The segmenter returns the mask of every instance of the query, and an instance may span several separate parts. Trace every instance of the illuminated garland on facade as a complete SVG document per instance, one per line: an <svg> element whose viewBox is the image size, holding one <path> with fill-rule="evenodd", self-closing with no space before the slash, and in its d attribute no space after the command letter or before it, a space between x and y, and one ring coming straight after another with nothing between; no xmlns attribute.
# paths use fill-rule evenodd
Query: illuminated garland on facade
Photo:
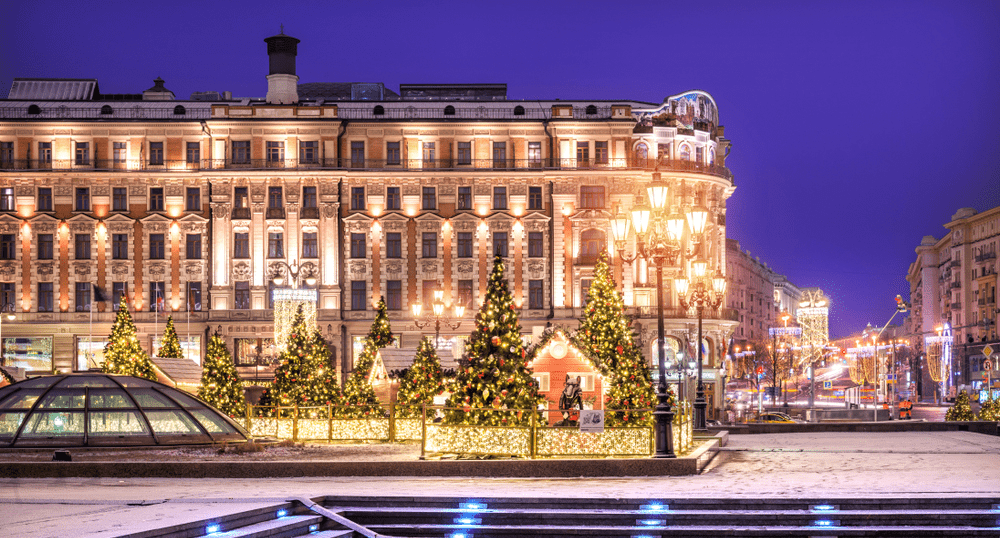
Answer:
<svg viewBox="0 0 1000 538"><path fill-rule="evenodd" d="M311 330L316 328L317 312L316 308L318 297L316 289L301 289L279 288L273 290L274 316L274 339L278 353L284 351L287 346L289 335L295 322L295 318L301 307L306 327Z"/></svg>

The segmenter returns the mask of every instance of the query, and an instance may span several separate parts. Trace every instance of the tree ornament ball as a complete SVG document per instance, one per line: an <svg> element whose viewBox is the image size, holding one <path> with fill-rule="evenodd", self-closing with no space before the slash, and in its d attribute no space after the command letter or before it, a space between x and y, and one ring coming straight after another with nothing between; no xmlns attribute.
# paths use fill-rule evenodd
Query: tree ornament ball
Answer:
<svg viewBox="0 0 1000 538"><path fill-rule="evenodd" d="M491 343L494 345L499 345L500 341L500 340L499 336L493 336L491 339Z"/></svg>
<svg viewBox="0 0 1000 538"><path fill-rule="evenodd" d="M620 354L623 352L623 348L621 345L617 345L619 346L616 346L616 352Z"/></svg>

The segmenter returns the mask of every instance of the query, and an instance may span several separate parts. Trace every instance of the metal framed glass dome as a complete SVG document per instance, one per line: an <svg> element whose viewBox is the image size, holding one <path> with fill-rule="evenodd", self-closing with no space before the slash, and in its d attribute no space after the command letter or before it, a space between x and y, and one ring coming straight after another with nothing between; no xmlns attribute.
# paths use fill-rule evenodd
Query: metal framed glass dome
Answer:
<svg viewBox="0 0 1000 538"><path fill-rule="evenodd" d="M124 446L202 444L229 441L247 441L252 437L240 425L218 410L190 395L161 383L135 377L89 373L74 375L58 375L33 378L0 388L0 447L35 447Z"/></svg>

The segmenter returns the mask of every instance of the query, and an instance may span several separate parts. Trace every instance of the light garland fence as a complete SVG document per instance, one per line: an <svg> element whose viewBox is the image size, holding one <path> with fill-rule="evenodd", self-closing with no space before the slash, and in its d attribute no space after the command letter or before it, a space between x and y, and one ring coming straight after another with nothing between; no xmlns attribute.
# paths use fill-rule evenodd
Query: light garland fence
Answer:
<svg viewBox="0 0 1000 538"><path fill-rule="evenodd" d="M639 424L635 426L607 428L600 432L581 432L577 425L561 425L557 420L562 418L560 409L544 411L452 408L441 406L383 406L383 412L364 418L340 418L350 414L349 406L290 407L248 406L243 425L254 437L272 437L297 441L368 441L391 442L421 441L421 458L439 454L537 458L570 457L649 457L655 452L653 427L649 424ZM694 446L692 406L688 401L674 407L673 429L674 450L679 456L690 452ZM442 423L443 412L456 410L487 412L507 419L511 426L496 426ZM644 414L652 409L631 410ZM550 420L539 420L546 415Z"/></svg>

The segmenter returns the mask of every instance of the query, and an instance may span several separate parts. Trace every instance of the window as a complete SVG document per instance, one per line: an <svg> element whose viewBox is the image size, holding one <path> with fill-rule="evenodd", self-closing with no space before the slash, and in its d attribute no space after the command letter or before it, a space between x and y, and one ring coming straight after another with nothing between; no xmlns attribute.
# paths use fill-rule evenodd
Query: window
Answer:
<svg viewBox="0 0 1000 538"><path fill-rule="evenodd" d="M457 165L470 165L472 158L471 142L457 142Z"/></svg>
<svg viewBox="0 0 1000 538"><path fill-rule="evenodd" d="M541 166L541 142L528 142L528 149L527 156L528 158L529 166L537 168Z"/></svg>
<svg viewBox="0 0 1000 538"><path fill-rule="evenodd" d="M186 142L186 162L190 165L196 165L200 164L200 142Z"/></svg>
<svg viewBox="0 0 1000 538"><path fill-rule="evenodd" d="M386 147L386 160L388 165L398 165L401 163L400 142L387 142Z"/></svg>
<svg viewBox="0 0 1000 538"><path fill-rule="evenodd" d="M585 110L586 114L588 115L592 115L597 114L597 107L594 105L588 105Z"/></svg>
<svg viewBox="0 0 1000 538"><path fill-rule="evenodd" d="M161 312L165 310L165 284L162 282L150 282L149 294L150 300L150 311L157 311Z"/></svg>
<svg viewBox="0 0 1000 538"><path fill-rule="evenodd" d="M39 282L38 286L37 302L38 300L37 311L40 312L53 312L53 282Z"/></svg>
<svg viewBox="0 0 1000 538"><path fill-rule="evenodd" d="M201 211L201 204L200 187L188 187L186 190L186 211Z"/></svg>
<svg viewBox="0 0 1000 538"><path fill-rule="evenodd" d="M585 306L588 301L589 297L589 289L593 283L592 279L581 279L581 301Z"/></svg>
<svg viewBox="0 0 1000 538"><path fill-rule="evenodd" d="M386 196L386 210L398 210L401 208L400 189L399 187L387 187Z"/></svg>
<svg viewBox="0 0 1000 538"><path fill-rule="evenodd" d="M658 157L661 159L671 159L671 147L670 143L658 143L657 145Z"/></svg>
<svg viewBox="0 0 1000 538"><path fill-rule="evenodd" d="M38 259L49 260L53 259L53 234L38 234L37 255Z"/></svg>
<svg viewBox="0 0 1000 538"><path fill-rule="evenodd" d="M0 259L8 260L12 260L16 259L16 251L15 234L0 234ZM89 245L89 235L88 237L88 247ZM80 234L76 236L79 238Z"/></svg>
<svg viewBox="0 0 1000 538"><path fill-rule="evenodd" d="M473 298L473 281L471 280L459 280L458 285L458 299L457 304L468 307L471 305Z"/></svg>
<svg viewBox="0 0 1000 538"><path fill-rule="evenodd" d="M122 297L126 297L128 293L128 283L124 282L111 282L111 310L118 311L118 305L120 305L122 301Z"/></svg>
<svg viewBox="0 0 1000 538"><path fill-rule="evenodd" d="M192 260L194 259L202 259L202 238L201 234L186 234L186 259Z"/></svg>
<svg viewBox="0 0 1000 538"><path fill-rule="evenodd" d="M492 148L493 154L493 167L507 167L506 158L506 142L493 142Z"/></svg>
<svg viewBox="0 0 1000 538"><path fill-rule="evenodd" d="M606 164L609 162L608 143L607 141L595 141L595 163L602 164Z"/></svg>
<svg viewBox="0 0 1000 538"><path fill-rule="evenodd" d="M91 284L88 282L77 282L75 285L75 312L85 312L90 311L91 299Z"/></svg>
<svg viewBox="0 0 1000 538"><path fill-rule="evenodd" d="M249 240L249 233L243 232L245 233L234 233L234 252L233 257L236 259L246 259L250 257Z"/></svg>
<svg viewBox="0 0 1000 538"><path fill-rule="evenodd" d="M604 186L580 186L580 196L581 208L597 209L601 209L605 208L605 190Z"/></svg>
<svg viewBox="0 0 1000 538"><path fill-rule="evenodd" d="M386 289L387 293L386 302L386 306L388 310L402 310L402 288L400 280L388 280Z"/></svg>
<svg viewBox="0 0 1000 538"><path fill-rule="evenodd" d="M697 162L703 162L704 160L704 148L700 146L696 148L696 158Z"/></svg>
<svg viewBox="0 0 1000 538"><path fill-rule="evenodd" d="M680 148L679 154L681 160L691 160L691 155L690 148L687 144L683 144Z"/></svg>
<svg viewBox="0 0 1000 538"><path fill-rule="evenodd" d="M268 209L281 209L283 205L282 187L278 186L269 186L268 189Z"/></svg>
<svg viewBox="0 0 1000 538"><path fill-rule="evenodd" d="M473 232L457 232L457 257L462 258L469 258L473 257Z"/></svg>
<svg viewBox="0 0 1000 538"><path fill-rule="evenodd" d="M91 259L91 238L89 234L75 234L74 239L74 245L75 259Z"/></svg>
<svg viewBox="0 0 1000 538"><path fill-rule="evenodd" d="M423 160L424 166L432 165L435 161L435 142L423 142Z"/></svg>
<svg viewBox="0 0 1000 538"><path fill-rule="evenodd" d="M592 229L581 232L580 263L587 264L595 264L599 256L606 248L606 237L604 233L599 230Z"/></svg>
<svg viewBox="0 0 1000 538"><path fill-rule="evenodd" d="M542 186L529 186L528 209L531 210L543 210L542 193Z"/></svg>
<svg viewBox="0 0 1000 538"><path fill-rule="evenodd" d="M351 187L351 210L365 210L366 205L365 202L365 187Z"/></svg>
<svg viewBox="0 0 1000 538"><path fill-rule="evenodd" d="M251 161L251 154L250 141L232 141L232 164L249 164Z"/></svg>
<svg viewBox="0 0 1000 538"><path fill-rule="evenodd" d="M350 246L351 258L359 258L361 259L366 258L366 233L351 233Z"/></svg>
<svg viewBox="0 0 1000 538"><path fill-rule="evenodd" d="M438 253L437 244L437 232L422 232L422 258L436 258Z"/></svg>
<svg viewBox="0 0 1000 538"><path fill-rule="evenodd" d="M270 164L280 164L284 162L284 142L278 141L266 141L266 161Z"/></svg>
<svg viewBox="0 0 1000 538"><path fill-rule="evenodd" d="M190 311L202 311L202 297L201 282L187 282L187 309Z"/></svg>
<svg viewBox="0 0 1000 538"><path fill-rule="evenodd" d="M318 163L318 141L299 141L299 164L314 164Z"/></svg>
<svg viewBox="0 0 1000 538"><path fill-rule="evenodd" d="M78 187L75 191L76 194L75 199L75 211L89 211L90 207L89 188L84 187L80 188Z"/></svg>
<svg viewBox="0 0 1000 538"><path fill-rule="evenodd" d="M113 164L120 165L124 164L127 160L127 142L113 142L112 155Z"/></svg>
<svg viewBox="0 0 1000 538"><path fill-rule="evenodd" d="M543 257L543 232L529 232L528 237L528 257Z"/></svg>
<svg viewBox="0 0 1000 538"><path fill-rule="evenodd" d="M648 158L648 146L643 142L641 142L635 146L635 156L637 161L638 166L645 166L645 162Z"/></svg>
<svg viewBox="0 0 1000 538"><path fill-rule="evenodd" d="M248 187L234 187L234 209L249 209L248 198ZM245 217L249 219L249 216Z"/></svg>
<svg viewBox="0 0 1000 538"><path fill-rule="evenodd" d="M458 186L457 210L472 210L472 188L469 186Z"/></svg>
<svg viewBox="0 0 1000 538"><path fill-rule="evenodd" d="M506 187L502 186L495 186L493 189L493 208L497 210L507 210L507 192Z"/></svg>
<svg viewBox="0 0 1000 538"><path fill-rule="evenodd" d="M149 211L164 211L164 191L162 187L155 187L149 189Z"/></svg>
<svg viewBox="0 0 1000 538"><path fill-rule="evenodd" d="M376 105L373 109L373 115L384 115L384 107L381 105Z"/></svg>
<svg viewBox="0 0 1000 538"><path fill-rule="evenodd" d="M14 191L13 187L4 187L0 189L0 211L12 211L16 210L15 203Z"/></svg>
<svg viewBox="0 0 1000 538"><path fill-rule="evenodd" d="M302 207L305 209L314 208L318 208L317 193L317 187L313 186L304 186L302 193Z"/></svg>
<svg viewBox="0 0 1000 538"><path fill-rule="evenodd" d="M519 105L514 107L514 115L517 116L522 116L525 114L525 110L523 106Z"/></svg>
<svg viewBox="0 0 1000 538"><path fill-rule="evenodd" d="M149 165L160 165L164 164L164 155L163 142L149 142Z"/></svg>
<svg viewBox="0 0 1000 538"><path fill-rule="evenodd" d="M364 167L365 153L365 143L362 141L351 141L351 167L356 168Z"/></svg>
<svg viewBox="0 0 1000 538"><path fill-rule="evenodd" d="M544 308L544 291L543 280L529 280L529 309L540 309Z"/></svg>
<svg viewBox="0 0 1000 538"><path fill-rule="evenodd" d="M386 258L401 258L401 233L397 232L388 232L386 235Z"/></svg>
<svg viewBox="0 0 1000 538"><path fill-rule="evenodd" d="M508 255L508 232L493 232L493 256L500 256L506 258Z"/></svg>
<svg viewBox="0 0 1000 538"><path fill-rule="evenodd" d="M439 284L437 280L424 280L422 284L422 299L424 307L431 307L434 299L434 291L439 290Z"/></svg>
<svg viewBox="0 0 1000 538"><path fill-rule="evenodd" d="M37 198L37 211L52 211L52 189L47 187L43 188L39 188Z"/></svg>
<svg viewBox="0 0 1000 538"><path fill-rule="evenodd" d="M250 309L250 295L249 282L245 281L235 282L234 297L234 308L242 310Z"/></svg>
<svg viewBox="0 0 1000 538"><path fill-rule="evenodd" d="M304 232L302 242L302 258L318 258L318 232Z"/></svg>
<svg viewBox="0 0 1000 538"><path fill-rule="evenodd" d="M128 206L127 187L114 187L112 190L112 211L128 211Z"/></svg>
<svg viewBox="0 0 1000 538"><path fill-rule="evenodd" d="M112 259L128 259L128 234L112 234Z"/></svg>
<svg viewBox="0 0 1000 538"><path fill-rule="evenodd" d="M366 281L352 281L351 290L351 310L358 311L362 311L367 309L367 300L366 302L367 290Z"/></svg>
<svg viewBox="0 0 1000 538"><path fill-rule="evenodd" d="M444 115L455 115L455 110L454 106L450 105L449 105L445 107L444 111Z"/></svg>
<svg viewBox="0 0 1000 538"><path fill-rule="evenodd" d="M12 164L14 160L14 149L13 142L0 142L0 164L7 165Z"/></svg>
<svg viewBox="0 0 1000 538"><path fill-rule="evenodd" d="M40 165L51 165L52 161L52 142L38 142L38 160Z"/></svg>
<svg viewBox="0 0 1000 538"><path fill-rule="evenodd" d="M280 258L284 257L283 250L283 232L270 232L268 235L268 258Z"/></svg>
<svg viewBox="0 0 1000 538"><path fill-rule="evenodd" d="M582 166L587 164L589 161L589 142L579 141L577 143L577 157L578 165Z"/></svg>
<svg viewBox="0 0 1000 538"><path fill-rule="evenodd" d="M422 188L422 209L427 210L432 210L436 209L436 187L425 187ZM13 199L13 191L11 188L11 196Z"/></svg>
<svg viewBox="0 0 1000 538"><path fill-rule="evenodd" d="M164 234L149 234L149 259L165 259L165 253Z"/></svg>
<svg viewBox="0 0 1000 538"><path fill-rule="evenodd" d="M89 143L85 142L77 142L75 150L75 165L89 165Z"/></svg>

